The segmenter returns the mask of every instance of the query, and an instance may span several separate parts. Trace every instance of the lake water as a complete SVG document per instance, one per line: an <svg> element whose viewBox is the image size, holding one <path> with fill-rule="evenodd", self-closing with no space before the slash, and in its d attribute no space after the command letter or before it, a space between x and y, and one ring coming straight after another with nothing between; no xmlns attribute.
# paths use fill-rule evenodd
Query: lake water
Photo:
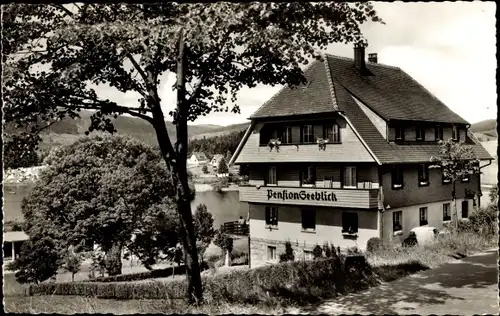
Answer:
<svg viewBox="0 0 500 316"><path fill-rule="evenodd" d="M248 209L248 203L239 203L239 196L237 191L220 192L212 191L197 192L194 200L191 205L194 213L197 205L202 203L206 205L209 211L214 216L214 227L218 228L225 222L234 221L238 220L240 216L247 217ZM34 185L31 184L4 184L4 221L19 220L23 219L21 208L21 202L29 193Z"/></svg>

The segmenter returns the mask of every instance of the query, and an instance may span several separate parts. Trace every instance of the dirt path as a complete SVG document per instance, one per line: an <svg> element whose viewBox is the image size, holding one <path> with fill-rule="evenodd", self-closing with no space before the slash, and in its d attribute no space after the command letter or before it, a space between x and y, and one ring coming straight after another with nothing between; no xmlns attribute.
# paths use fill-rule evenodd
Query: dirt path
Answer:
<svg viewBox="0 0 500 316"><path fill-rule="evenodd" d="M498 255L496 250L472 256L426 271L358 293L352 294L326 301L318 306L310 306L299 311L300 313L323 314L374 314L378 315L391 314L415 314L419 315L438 314L466 315L481 314L499 314L498 297L498 286L497 265Z"/></svg>

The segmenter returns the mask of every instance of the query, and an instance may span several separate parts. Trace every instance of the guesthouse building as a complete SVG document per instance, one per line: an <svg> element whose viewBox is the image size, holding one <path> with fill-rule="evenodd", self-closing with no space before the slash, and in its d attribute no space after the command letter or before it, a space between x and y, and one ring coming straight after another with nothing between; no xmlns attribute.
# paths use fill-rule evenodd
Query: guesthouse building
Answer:
<svg viewBox="0 0 500 316"><path fill-rule="evenodd" d="M483 165L493 159L468 130L470 124L451 110L424 87L399 68L378 63L376 54L370 54L365 62L365 46L356 46L353 59L325 54L322 61L316 60L305 70L306 84L293 88L285 87L264 104L250 117L251 123L229 164L246 165L249 171L249 184L239 186L240 201L249 204L250 263L252 267L278 261L287 241L291 242L298 258L312 256L313 248L326 242L342 248L357 247L365 250L369 239L375 237L402 241L412 228L426 225L438 228L455 217L466 218L478 204L481 193L479 174L472 174L457 182L456 190L458 214L452 214L451 181L443 177L441 169L429 168L430 157L438 153L438 140L452 139L470 144Z"/></svg>

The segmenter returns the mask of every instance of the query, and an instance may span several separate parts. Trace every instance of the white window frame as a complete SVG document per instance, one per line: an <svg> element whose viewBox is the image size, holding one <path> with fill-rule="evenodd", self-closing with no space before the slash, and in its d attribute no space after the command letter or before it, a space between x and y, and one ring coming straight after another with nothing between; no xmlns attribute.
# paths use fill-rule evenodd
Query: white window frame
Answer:
<svg viewBox="0 0 500 316"><path fill-rule="evenodd" d="M393 222L392 220L393 228L393 232L396 233L402 232L403 228L403 212L401 211L394 211L393 214ZM396 222L399 223L400 229L396 230L394 227ZM398 221L394 220L397 219L398 219Z"/></svg>
<svg viewBox="0 0 500 316"><path fill-rule="evenodd" d="M443 212L443 222L447 222L451 221L451 203L443 203L443 208L442 206ZM445 216L446 213L449 216ZM448 217L448 219L444 219L447 217Z"/></svg>
<svg viewBox="0 0 500 316"><path fill-rule="evenodd" d="M357 171L356 166L345 166L344 168L343 181L343 188L353 189L357 188ZM347 185L346 182L347 182L346 179L350 179L349 183L354 181L354 183L350 183L350 185Z"/></svg>
<svg viewBox="0 0 500 316"><path fill-rule="evenodd" d="M395 127L395 140L402 141L404 141L405 131L404 127L398 126L399 127ZM398 130L400 133L399 138L398 135Z"/></svg>
<svg viewBox="0 0 500 316"><path fill-rule="evenodd" d="M270 262L276 262L277 260L277 247L275 246L269 246L268 244L267 248L267 252L266 257L267 255L267 261Z"/></svg>
<svg viewBox="0 0 500 316"><path fill-rule="evenodd" d="M276 166L272 166L268 168L268 172L266 182L266 186L277 186L277 170ZM273 180L275 181L270 181ZM269 183L272 182L274 183Z"/></svg>
<svg viewBox="0 0 500 316"><path fill-rule="evenodd" d="M396 165L392 171L391 169L391 185L392 189L399 189L403 188L404 182L404 172L402 166L398 165ZM401 181L400 183L395 183L394 171L395 172L400 175Z"/></svg>
<svg viewBox="0 0 500 316"><path fill-rule="evenodd" d="M283 130L282 131L282 144L291 144L293 140L292 137L292 127L290 126L284 126Z"/></svg>
<svg viewBox="0 0 500 316"><path fill-rule="evenodd" d="M458 126L452 126L452 140L456 141L459 140L459 131Z"/></svg>
<svg viewBox="0 0 500 316"><path fill-rule="evenodd" d="M314 125L312 124L307 124L302 126L302 143L307 144L315 143L314 142Z"/></svg>
<svg viewBox="0 0 500 316"><path fill-rule="evenodd" d="M316 210L312 209L301 209L301 230L304 232L316 232L317 222ZM304 227L304 214L313 214L314 216L314 226L313 228L309 227Z"/></svg>
<svg viewBox="0 0 500 316"><path fill-rule="evenodd" d="M442 126L436 126L435 129L435 140L443 140L444 137L443 128Z"/></svg>
<svg viewBox="0 0 500 316"><path fill-rule="evenodd" d="M419 226L423 226L428 225L428 207L420 207L419 210ZM426 223L424 224L422 224L422 219L424 219ZM425 216L422 216L423 215Z"/></svg>
<svg viewBox="0 0 500 316"><path fill-rule="evenodd" d="M429 170L427 165L425 164L419 164L418 178L418 182L419 186L428 186L429 184ZM425 178L421 178L420 176L422 172L422 176L425 176ZM425 181L422 181L423 180Z"/></svg>
<svg viewBox="0 0 500 316"><path fill-rule="evenodd" d="M265 209L265 224L266 228L277 228L278 226L279 219L278 215L278 208L274 206L266 206ZM267 209L266 211L267 207L269 210L269 219L274 218L276 218L276 224L268 223L268 220L267 215L266 217ZM270 223L272 221L270 220L269 220Z"/></svg>
<svg viewBox="0 0 500 316"><path fill-rule="evenodd" d="M423 127L416 127L416 140L419 141L425 141L425 128ZM419 132L421 132L421 135L419 135Z"/></svg>

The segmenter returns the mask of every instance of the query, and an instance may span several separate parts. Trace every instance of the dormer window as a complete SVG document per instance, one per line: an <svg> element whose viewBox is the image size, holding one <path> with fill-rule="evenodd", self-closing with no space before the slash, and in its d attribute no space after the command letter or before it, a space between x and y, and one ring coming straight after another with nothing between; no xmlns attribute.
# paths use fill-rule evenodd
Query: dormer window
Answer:
<svg viewBox="0 0 500 316"><path fill-rule="evenodd" d="M334 143L340 143L340 129L338 124L334 123L330 125L324 125L323 136L323 138L328 140L329 142Z"/></svg>
<svg viewBox="0 0 500 316"><path fill-rule="evenodd" d="M404 127L396 127L395 130L395 139L398 141L404 141Z"/></svg>
<svg viewBox="0 0 500 316"><path fill-rule="evenodd" d="M435 138L438 142L438 140L443 140L443 127L439 126L436 126L435 131Z"/></svg>
<svg viewBox="0 0 500 316"><path fill-rule="evenodd" d="M292 130L291 126L284 126L281 131L281 140L282 144L291 144L292 142Z"/></svg>
<svg viewBox="0 0 500 316"><path fill-rule="evenodd" d="M311 123L311 125L303 125L302 128L302 143L311 143L315 142L314 137L314 127Z"/></svg>
<svg viewBox="0 0 500 316"><path fill-rule="evenodd" d="M429 184L429 175L428 166L425 164L421 164L419 165L418 174L418 185L421 186L428 186Z"/></svg>
<svg viewBox="0 0 500 316"><path fill-rule="evenodd" d="M453 126L452 129L452 140L457 141L458 141L460 136L459 135L459 130L458 126Z"/></svg>
<svg viewBox="0 0 500 316"><path fill-rule="evenodd" d="M425 141L425 129L422 127L417 127L416 130L416 140L419 141Z"/></svg>
<svg viewBox="0 0 500 316"><path fill-rule="evenodd" d="M395 189L401 189L403 186L403 171L401 166L394 166L391 176L392 180L392 188Z"/></svg>

